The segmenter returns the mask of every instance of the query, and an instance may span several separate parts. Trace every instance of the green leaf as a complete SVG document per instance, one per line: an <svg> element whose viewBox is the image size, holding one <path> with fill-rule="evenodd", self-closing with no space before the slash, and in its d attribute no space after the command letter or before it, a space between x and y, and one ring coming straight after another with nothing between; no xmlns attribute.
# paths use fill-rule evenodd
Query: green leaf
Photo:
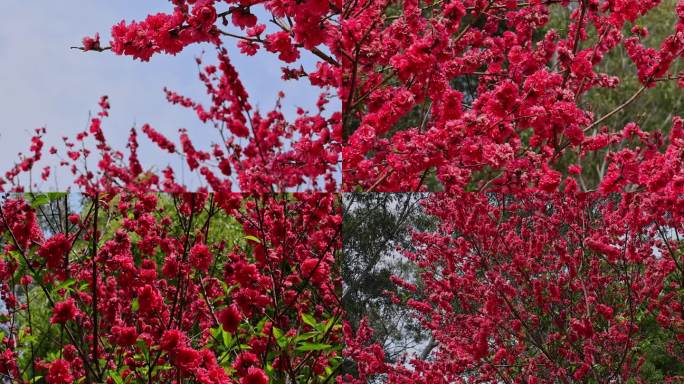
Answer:
<svg viewBox="0 0 684 384"><path fill-rule="evenodd" d="M304 321L304 323L314 328L315 329L319 329L319 326L314 317L308 314L302 313L304 314L301 314L302 321Z"/></svg>
<svg viewBox="0 0 684 384"><path fill-rule="evenodd" d="M268 317L264 317L256 324L255 329L256 329L260 332L263 333L264 328L267 321L268 321Z"/></svg>
<svg viewBox="0 0 684 384"><path fill-rule="evenodd" d="M63 198L67 195L66 192L49 192L48 191L47 196L50 202L58 200Z"/></svg>
<svg viewBox="0 0 684 384"><path fill-rule="evenodd" d="M330 330L335 324L336 323L332 320L334 319L328 319L326 322L324 327L322 331L324 333L328 333Z"/></svg>
<svg viewBox="0 0 684 384"><path fill-rule="evenodd" d="M244 239L253 241L257 243L261 244L261 241L256 237L251 235L247 235L243 237L245 238Z"/></svg>
<svg viewBox="0 0 684 384"><path fill-rule="evenodd" d="M299 335L295 337L294 341L298 343L301 341L304 341L310 339L315 338L320 335L320 332L316 331L312 332L308 332L300 334Z"/></svg>
<svg viewBox="0 0 684 384"><path fill-rule="evenodd" d="M230 292L228 285L222 280L221 279L220 283L224 291L224 294L227 296Z"/></svg>
<svg viewBox="0 0 684 384"><path fill-rule="evenodd" d="M124 384L124 382L120 375L119 376L118 372L112 371L109 372L109 378L110 376L115 383L116 384Z"/></svg>
<svg viewBox="0 0 684 384"><path fill-rule="evenodd" d="M269 377L273 377L274 373L274 370L272 364L267 364L265 368L265 371Z"/></svg>
<svg viewBox="0 0 684 384"><path fill-rule="evenodd" d="M232 334L226 331L221 327L220 329L222 333L222 337L223 341L225 347L229 348L233 346L235 342Z"/></svg>
<svg viewBox="0 0 684 384"><path fill-rule="evenodd" d="M31 207L34 208L41 206L60 199L67 195L65 192L50 192L48 193L30 194L29 202Z"/></svg>
<svg viewBox="0 0 684 384"><path fill-rule="evenodd" d="M149 348L146 342L143 340L138 339L136 342L136 345L142 352L145 360L149 360ZM136 354L135 356L137 357L140 355Z"/></svg>
<svg viewBox="0 0 684 384"><path fill-rule="evenodd" d="M75 284L77 282L73 279L69 279L62 282L58 285L53 288L53 292L57 292L63 289L67 291L71 291L72 290L71 286Z"/></svg>
<svg viewBox="0 0 684 384"><path fill-rule="evenodd" d="M284 334L283 335L283 331L276 327L273 327L272 330L273 335L276 339L277 340L282 338Z"/></svg>
<svg viewBox="0 0 684 384"><path fill-rule="evenodd" d="M328 344L318 343L308 343L299 346L294 350L299 351L321 351L328 350L332 348L332 345Z"/></svg>
<svg viewBox="0 0 684 384"><path fill-rule="evenodd" d="M138 298L134 298L131 303L131 310L135 312L137 312L139 309L139 303Z"/></svg>
<svg viewBox="0 0 684 384"><path fill-rule="evenodd" d="M284 337L283 331L276 327L273 327L272 331L277 343L281 348L285 348L288 344L288 340Z"/></svg>
<svg viewBox="0 0 684 384"><path fill-rule="evenodd" d="M51 201L50 200L47 194L45 194L41 193L41 194L34 195L30 200L30 205L32 208L36 208L43 205L47 204Z"/></svg>

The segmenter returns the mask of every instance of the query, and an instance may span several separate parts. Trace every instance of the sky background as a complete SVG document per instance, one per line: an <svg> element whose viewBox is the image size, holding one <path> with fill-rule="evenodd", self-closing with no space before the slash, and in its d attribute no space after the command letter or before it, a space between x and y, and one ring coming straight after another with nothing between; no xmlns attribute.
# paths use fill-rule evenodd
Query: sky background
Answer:
<svg viewBox="0 0 684 384"><path fill-rule="evenodd" d="M108 95L112 109L102 129L113 147L124 150L129 128L148 123L171 139L177 139L178 128L186 128L198 147L205 147L219 136L212 128L201 125L192 111L167 103L162 90L165 86L181 94L205 101L203 85L198 79L195 58L204 52L204 63L215 63L215 50L208 44L190 46L176 56L156 55L148 62L133 61L131 57L117 56L109 52L82 52L69 47L81 45L82 38L100 32L102 45L108 45L111 25L123 20L140 20L150 13L171 11L171 4L165 0L144 1L124 0L68 0L58 1L36 0L0 0L0 117L0 172L4 173L16 161L18 152L27 152L34 128L47 127L46 145L61 148L62 136L72 136L86 127L89 112L97 113L99 96ZM285 91L284 108L286 115L292 116L297 106L313 111L319 92L305 81L281 81L281 64L274 55L263 50L255 56L249 57L240 54L234 40L227 41L231 58L250 96L252 105L267 110L273 108L278 90ZM142 134L139 138L141 146L140 153L143 164L155 164L158 169L171 165L182 175L182 161L156 149ZM48 184L48 189L64 189L72 180L61 172L56 184L52 177ZM307 69L316 61L304 55L302 62Z"/></svg>

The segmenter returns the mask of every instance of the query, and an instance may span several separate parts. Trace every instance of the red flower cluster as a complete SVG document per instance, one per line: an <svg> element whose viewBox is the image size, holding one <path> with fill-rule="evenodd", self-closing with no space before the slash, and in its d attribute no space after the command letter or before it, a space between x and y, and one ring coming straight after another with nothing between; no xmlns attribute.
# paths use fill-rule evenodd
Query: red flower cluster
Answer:
<svg viewBox="0 0 684 384"><path fill-rule="evenodd" d="M167 90L168 102L195 110L200 121L213 125L217 132L217 140L210 148L202 150L194 146L189 135L181 134L179 146L145 123L141 130L163 150L173 154L180 148L188 164L212 189L226 191L268 192L296 189L336 191L338 184L342 134L340 111L326 112L332 89L338 87L341 77L341 64L336 58L341 30L337 27L342 2L279 0L259 2L230 2L224 10L221 3L211 0L191 1L173 0L173 12L151 14L141 21L122 21L112 27L110 46L101 47L98 35L84 39L82 49L88 51L104 51L110 49L115 53L146 61L158 53L175 54L192 43L209 42L217 47L219 65L207 65L200 73L200 79L206 87L210 102L207 106ZM282 114L280 100L272 111L254 111L248 100L248 95L230 61L221 36L237 38L241 51L252 56L261 46L277 55L284 64L295 63L300 57L300 51L306 50L320 59L313 71L298 70L298 75L289 79L309 79L312 86L323 89L315 112L300 110L292 122ZM105 113L94 119L90 130L77 135L76 140L80 142L91 136L95 138L98 150L104 151L103 160L111 170L111 162L122 154L106 146L100 125ZM40 157L28 157L0 181L0 186L15 183L18 173L29 170ZM279 30L265 35L267 19L257 18L256 7L264 7L272 16L272 22ZM66 154L72 161L89 156L88 150L77 150L74 142L67 142ZM162 172L168 181L166 190L175 190L172 171L167 169ZM245 31L245 35L236 35L226 29L230 25ZM112 173L112 177L131 178L120 170ZM34 152L39 152L42 143L38 134ZM49 177L51 169L45 168L42 177ZM72 166L72 173L78 174L79 170ZM287 73L293 71L288 67L282 68ZM103 112L110 107L102 104Z"/></svg>
<svg viewBox="0 0 684 384"><path fill-rule="evenodd" d="M62 352L37 357L29 367L33 375L43 374L50 383L68 383L89 378L98 381L115 373L132 381L151 374L152 380L164 382L180 375L204 384L234 383L268 383L267 364L273 376L308 375L306 362L313 355L301 345L315 341L329 343L340 340L338 327L313 335L310 320L326 324L339 316L338 282L331 267L339 244L340 218L335 194L258 195L254 196L201 192L158 196L154 189L162 186L141 178L134 178L126 191L104 181L87 180L83 188L108 186L107 192L100 192L96 200L84 194L87 204L78 218L59 220L59 233L42 233L34 207L20 199L6 200L0 207L0 235L8 244L2 259L2 296L11 314L27 312L35 302L11 296L20 287L45 296L50 323L64 331L64 339L50 347ZM2 368L11 377L25 360L17 360L31 344L15 343L13 338L4 338ZM325 375L325 369L340 363L336 347L316 352L317 373ZM101 227L104 212L119 223L111 233ZM221 232L231 224L240 229L231 239ZM161 209L162 204L175 205L175 213ZM69 197L58 195L57 205ZM145 356L154 358L141 366ZM149 363L154 370L147 373Z"/></svg>
<svg viewBox="0 0 684 384"><path fill-rule="evenodd" d="M47 240L38 251L38 254L46 260L46 264L49 269L54 270L64 266L64 260L72 246L68 238L64 234L60 233Z"/></svg>
<svg viewBox="0 0 684 384"><path fill-rule="evenodd" d="M195 244L191 249L189 253L190 259L190 264L199 271L203 272L207 272L208 269L213 262L213 258L209 249L207 245L203 244Z"/></svg>
<svg viewBox="0 0 684 384"><path fill-rule="evenodd" d="M622 32L623 28L658 5L659 1L630 1L529 2L458 0L426 6L416 1L400 1L400 14L392 16L385 1L366 0L354 5L358 12L343 20L341 48L344 81L339 92L343 102L343 127L348 137L343 150L343 190L412 191L424 189L427 176L432 174L445 189L495 189L504 184L511 192L539 187L544 190L559 190L581 179L583 171L570 175L572 180L562 180L569 172L567 158L574 155L581 163L587 155L606 148L596 142L604 139L602 123L640 96L644 89L625 97L625 103L606 116L595 116L583 96L593 89L616 87L621 79L599 71L600 66L610 52L623 45L636 66L639 79L644 87L653 87L657 82L680 78L681 74L671 73L672 62L684 56L684 23L681 18L659 48L647 48L641 43L646 33L635 27L631 36ZM558 15L559 7L569 7L568 27L564 34L549 27L551 11ZM625 146L628 141L616 138L614 142ZM414 116L417 111L420 118L407 121L406 116ZM678 2L677 10L681 14L682 2ZM667 144L661 142L659 150L663 151ZM629 155L621 154L608 160ZM613 127L614 133L623 127Z"/></svg>
<svg viewBox="0 0 684 384"><path fill-rule="evenodd" d="M232 305L220 312L218 316L220 322L224 330L231 333L235 333L237 331L239 324L243 320L238 308L234 305Z"/></svg>
<svg viewBox="0 0 684 384"><path fill-rule="evenodd" d="M55 304L52 317L50 318L50 322L54 324L63 324L67 322L75 319L78 313L75 303L74 299L70 297L67 301L61 302Z"/></svg>
<svg viewBox="0 0 684 384"><path fill-rule="evenodd" d="M49 371L46 379L49 384L69 384L74 382L74 378L71 372L70 363L63 359L58 359L51 363L49 367Z"/></svg>
<svg viewBox="0 0 684 384"><path fill-rule="evenodd" d="M644 361L653 357L641 348L661 332L667 345L665 353L674 365L683 363L681 345L684 328L681 257L684 202L680 193L590 194L579 193L553 193L487 194L459 193L434 194L425 201L425 209L439 221L437 230L413 233L412 251L405 251L405 256L420 267L421 289L395 278L401 293L396 302L411 309L437 345L421 357L408 355L393 364L388 363L379 345L367 345L371 332L363 324L356 334L347 329L345 354L356 362L359 377L343 377L343 382L364 383L383 374L390 383L450 383L515 381L536 382L571 382L594 378L616 378L621 381L640 380Z"/></svg>
<svg viewBox="0 0 684 384"><path fill-rule="evenodd" d="M218 38L218 32L214 26L216 15L214 7L201 4L209 1L195 3L190 14L187 13L187 7L178 7L173 14L161 14L149 15L144 21L127 24L124 20L113 27L111 46L113 53L128 55L143 61L148 61L154 53L161 52L176 54L189 44L200 42L216 42Z"/></svg>

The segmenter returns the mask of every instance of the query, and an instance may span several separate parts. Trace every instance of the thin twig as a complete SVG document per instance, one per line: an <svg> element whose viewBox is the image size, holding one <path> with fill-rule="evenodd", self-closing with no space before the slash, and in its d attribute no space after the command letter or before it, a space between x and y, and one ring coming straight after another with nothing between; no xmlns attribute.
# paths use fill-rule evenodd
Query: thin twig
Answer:
<svg viewBox="0 0 684 384"><path fill-rule="evenodd" d="M583 129L583 132L587 132L623 109L636 100L639 95L646 89L646 86L642 86L638 91L634 93L631 97L622 104L607 114L603 116L587 127Z"/></svg>

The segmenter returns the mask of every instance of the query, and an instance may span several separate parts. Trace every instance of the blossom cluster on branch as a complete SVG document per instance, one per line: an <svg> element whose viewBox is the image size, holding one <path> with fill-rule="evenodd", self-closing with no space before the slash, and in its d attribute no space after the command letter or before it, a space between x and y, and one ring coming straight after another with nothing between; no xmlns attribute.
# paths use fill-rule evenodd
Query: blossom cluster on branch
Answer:
<svg viewBox="0 0 684 384"><path fill-rule="evenodd" d="M341 3L316 0L304 1L259 1L173 0L173 12L151 14L140 21L121 21L112 27L110 45L103 46L99 34L84 38L80 49L84 51L109 51L147 62L156 54L176 54L192 44L207 43L216 47L217 61L206 65L197 59L200 70L199 78L205 87L209 102L208 106L170 90L165 90L169 102L193 110L200 122L214 128L218 134L210 148L197 149L182 129L179 135L180 145L161 135L158 129L145 124L141 131L165 152L184 156L191 171L199 172L203 180L214 189L254 192L309 190L334 192L338 189L341 160L341 115L333 93L340 81L340 65L333 54L341 31L337 27ZM236 39L241 53L252 57L262 48L278 57L282 64L283 80L307 81L314 91L321 92L314 112L298 108L295 119L287 119L283 114L281 100L284 95L275 89L279 99L272 111L255 110L251 105L249 95L229 57L227 46ZM314 70L304 71L302 51L317 59ZM0 180L0 187L9 180Z"/></svg>
<svg viewBox="0 0 684 384"><path fill-rule="evenodd" d="M443 189L464 188L483 190L503 186L512 192L539 188L551 191L578 183L588 190L598 186L583 182L583 160L589 153L602 151L612 170L604 177L620 185L604 185L600 188L619 188L624 180L633 176L624 163L655 162L663 177L681 175L681 121L675 116L670 140L663 140L661 132L644 132L638 125L612 126L609 119L661 81L677 81L684 86L684 74L669 71L674 61L684 56L684 4L680 0L672 11L679 16L670 33L656 48L645 47L641 41L648 35L648 25L638 25L638 19L659 5L660 1L538 0L529 2L488 0L430 1L391 1L367 0L345 4L351 16L342 21L344 81L342 85L344 150L344 191L425 191L427 178L435 180ZM601 73L601 65L611 52L622 45L636 68L642 87L634 94L625 96L612 112L599 116L584 96L598 88L616 88L622 79L610 73ZM564 8L570 19L560 16L567 27L559 31L549 25L552 15L561 15ZM661 181L653 180L651 188L667 188Z"/></svg>

